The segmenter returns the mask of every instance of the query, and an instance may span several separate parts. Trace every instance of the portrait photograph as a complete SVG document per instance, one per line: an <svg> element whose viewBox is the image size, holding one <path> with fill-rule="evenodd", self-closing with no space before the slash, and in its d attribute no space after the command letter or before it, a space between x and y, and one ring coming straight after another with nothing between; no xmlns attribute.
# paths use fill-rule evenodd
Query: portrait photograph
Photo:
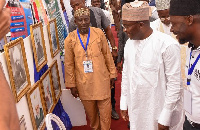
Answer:
<svg viewBox="0 0 200 130"><path fill-rule="evenodd" d="M19 38L9 43L4 46L5 53L8 69L9 75L12 91L15 97L16 102L18 102L26 93L30 87L30 77L27 62L26 56L23 39L21 38Z"/></svg>
<svg viewBox="0 0 200 130"><path fill-rule="evenodd" d="M54 89L53 94L56 96L54 96L56 100L55 104L56 104L60 97L61 93L61 89L60 80L58 68L57 61L56 59L52 64L50 68L51 75L53 87L53 91Z"/></svg>
<svg viewBox="0 0 200 130"><path fill-rule="evenodd" d="M27 130L26 123L24 116L23 114L20 119L20 130Z"/></svg>
<svg viewBox="0 0 200 130"><path fill-rule="evenodd" d="M34 54L34 56L37 72L39 72L43 66L47 63L46 49L44 40L44 36L43 32L42 23L40 22L36 24L30 26L31 38L32 42L32 46Z"/></svg>
<svg viewBox="0 0 200 130"><path fill-rule="evenodd" d="M52 91L52 82L50 78L50 71L48 70L41 78L41 82L42 88L44 92L44 98L47 110L47 113L49 113L53 111L54 107L54 101Z"/></svg>
<svg viewBox="0 0 200 130"><path fill-rule="evenodd" d="M39 80L37 83L35 83L33 87L28 91L27 96L28 104L30 112L32 123L33 124L33 128L38 130L43 129L44 129L45 125L45 121L46 109L44 103L43 90L41 88Z"/></svg>
<svg viewBox="0 0 200 130"><path fill-rule="evenodd" d="M57 28L56 19L52 19L50 22L49 20L48 29L49 38L50 48L52 58L56 56L59 52L59 42Z"/></svg>
<svg viewBox="0 0 200 130"><path fill-rule="evenodd" d="M4 46L6 43L6 38L5 37L1 39L0 40L0 52L3 52L4 50Z"/></svg>

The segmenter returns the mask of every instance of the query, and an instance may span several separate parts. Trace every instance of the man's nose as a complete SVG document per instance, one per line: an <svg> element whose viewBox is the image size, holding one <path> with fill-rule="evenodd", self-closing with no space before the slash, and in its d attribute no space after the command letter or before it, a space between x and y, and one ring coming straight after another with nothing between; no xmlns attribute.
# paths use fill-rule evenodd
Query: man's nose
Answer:
<svg viewBox="0 0 200 130"><path fill-rule="evenodd" d="M86 23L84 19L82 22L82 24L85 24Z"/></svg>

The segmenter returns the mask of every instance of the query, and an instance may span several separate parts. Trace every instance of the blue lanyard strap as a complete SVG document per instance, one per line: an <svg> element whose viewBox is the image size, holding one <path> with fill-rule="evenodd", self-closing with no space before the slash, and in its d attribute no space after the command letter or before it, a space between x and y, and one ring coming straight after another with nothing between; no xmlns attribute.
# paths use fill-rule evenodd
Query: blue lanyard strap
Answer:
<svg viewBox="0 0 200 130"><path fill-rule="evenodd" d="M187 85L190 85L191 78L191 74L192 74L195 67L197 63L200 58L200 53L198 56L195 61L191 67L190 69L190 63L192 54L192 50L190 53L190 57L188 69L188 74Z"/></svg>
<svg viewBox="0 0 200 130"><path fill-rule="evenodd" d="M86 53L89 42L90 34L90 28L89 28L87 40L86 44L86 48L84 45L80 36L78 29L77 28L77 33L81 44L83 48L85 51Z"/></svg>

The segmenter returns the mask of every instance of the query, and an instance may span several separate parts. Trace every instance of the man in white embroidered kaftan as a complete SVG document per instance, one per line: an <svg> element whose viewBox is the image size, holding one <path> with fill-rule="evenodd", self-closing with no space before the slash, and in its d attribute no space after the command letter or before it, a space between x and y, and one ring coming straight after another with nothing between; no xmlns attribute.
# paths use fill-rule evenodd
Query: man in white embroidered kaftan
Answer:
<svg viewBox="0 0 200 130"><path fill-rule="evenodd" d="M123 6L122 11L122 16L124 31L128 34L129 38L125 45L124 52L124 62L122 76L121 92L120 107L122 118L130 121L130 129L133 130L181 130L183 126L182 96L180 60L180 50L179 43L169 35L151 29L149 19L149 7L147 2L143 1L134 1L136 2L127 3Z"/></svg>

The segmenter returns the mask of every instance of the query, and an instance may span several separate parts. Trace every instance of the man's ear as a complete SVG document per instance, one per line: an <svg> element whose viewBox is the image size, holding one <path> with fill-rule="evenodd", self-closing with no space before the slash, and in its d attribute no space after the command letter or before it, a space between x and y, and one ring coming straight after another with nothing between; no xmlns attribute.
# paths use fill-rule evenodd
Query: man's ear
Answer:
<svg viewBox="0 0 200 130"><path fill-rule="evenodd" d="M192 24L194 20L194 16L190 15L188 16L187 17L187 21L188 25L192 25Z"/></svg>

